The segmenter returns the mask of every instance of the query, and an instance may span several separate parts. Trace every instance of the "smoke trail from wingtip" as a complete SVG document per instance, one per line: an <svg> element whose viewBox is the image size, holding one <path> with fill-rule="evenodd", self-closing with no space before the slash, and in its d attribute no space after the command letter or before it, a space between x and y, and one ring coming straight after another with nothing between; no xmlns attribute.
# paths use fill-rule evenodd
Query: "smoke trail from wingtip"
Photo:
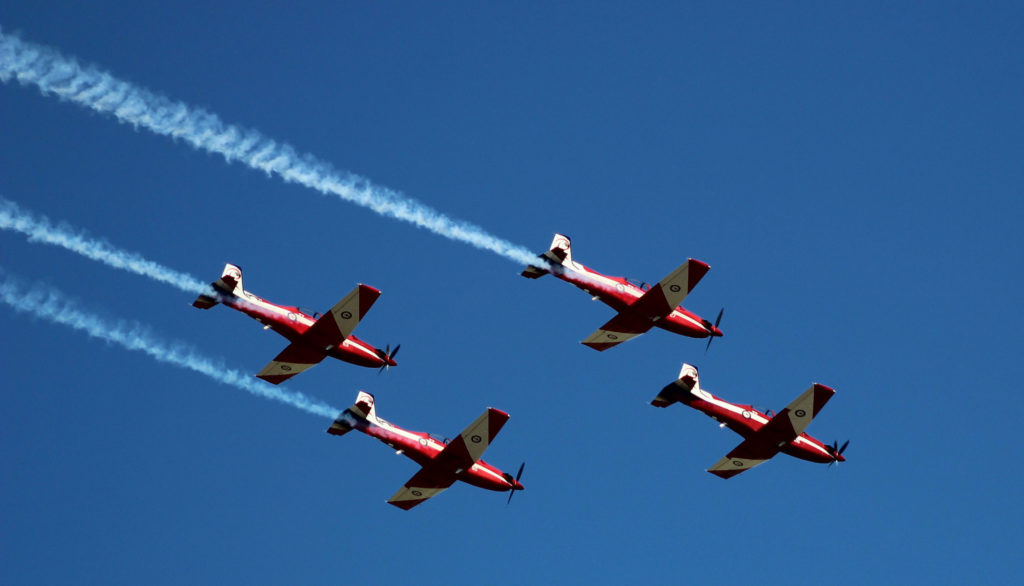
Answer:
<svg viewBox="0 0 1024 586"><path fill-rule="evenodd" d="M29 241L38 242L59 246L113 267L135 273L175 287L186 292L210 294L210 287L190 275L176 271L144 258L137 254L118 249L102 241L90 238L62 223L55 226L46 216L33 214L20 208L16 203L0 196L0 229L16 231L28 236Z"/></svg>
<svg viewBox="0 0 1024 586"><path fill-rule="evenodd" d="M257 131L226 124L218 116L205 110L191 107L119 79L91 65L83 65L51 48L23 41L0 31L0 80L7 82L13 78L23 84L34 84L45 94L51 94L99 112L112 115L120 121L166 136L182 139L197 148L222 155L227 161L236 161L281 178L368 208L381 215L405 221L445 237L493 252L520 264L534 262L535 255L525 249L490 234L478 226L453 219L426 205L391 189L375 185L365 178L337 170L331 165L308 154L300 154L291 146L266 137Z"/></svg>
<svg viewBox="0 0 1024 586"><path fill-rule="evenodd" d="M0 270L0 300L15 310L73 328L95 338L116 344L129 350L140 351L161 362L185 368L204 375L216 381L264 398L281 402L315 415L334 418L340 410L296 392L279 387L275 387L232 369L227 369L221 364L202 355L196 350L182 343L169 343L158 338L137 322L116 321L112 322L77 308L75 304L55 289L38 285L26 288Z"/></svg>

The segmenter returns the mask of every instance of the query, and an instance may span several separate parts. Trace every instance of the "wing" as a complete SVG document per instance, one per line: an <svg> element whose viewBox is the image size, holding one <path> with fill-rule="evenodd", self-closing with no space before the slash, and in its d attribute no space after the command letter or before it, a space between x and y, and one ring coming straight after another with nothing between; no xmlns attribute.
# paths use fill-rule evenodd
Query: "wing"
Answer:
<svg viewBox="0 0 1024 586"><path fill-rule="evenodd" d="M325 358L326 353L318 348L309 346L299 342L294 342L288 346L260 371L256 376L272 384L276 385L316 365Z"/></svg>
<svg viewBox="0 0 1024 586"><path fill-rule="evenodd" d="M395 506L407 510L438 494L453 484L458 473L471 467L482 455L491 442L509 418L509 414L489 407L486 412L469 425L462 433L448 444L430 463L415 475L396 493L387 502Z"/></svg>
<svg viewBox="0 0 1024 586"><path fill-rule="evenodd" d="M372 287L360 284L313 324L308 331L303 334L308 343L319 346L335 346L351 335L356 326L380 295L380 291Z"/></svg>
<svg viewBox="0 0 1024 586"><path fill-rule="evenodd" d="M442 492L453 484L455 480L454 474L443 474L436 470L421 469L397 492L386 502L404 510L408 510Z"/></svg>
<svg viewBox="0 0 1024 586"><path fill-rule="evenodd" d="M689 260L667 276L638 299L629 308L630 312L652 320L662 318L670 314L676 307L680 305L688 294L698 283L710 268L707 264L694 259Z"/></svg>
<svg viewBox="0 0 1024 586"><path fill-rule="evenodd" d="M777 446L766 442L764 438L758 438L757 432L737 446L708 470L711 474L727 479L739 474L746 470L757 466L772 458L781 450L781 446Z"/></svg>
<svg viewBox="0 0 1024 586"><path fill-rule="evenodd" d="M509 419L509 414L493 408L488 408L486 412L480 416L473 422L457 437L450 442L434 459L434 463L442 467L458 470L470 468L476 461L480 459L490 443Z"/></svg>
<svg viewBox="0 0 1024 586"><path fill-rule="evenodd" d="M603 351L646 332L653 327L654 322L669 315L680 304L706 273L710 266L698 260L690 259L645 293L624 311L617 315L581 343L598 351Z"/></svg>
<svg viewBox="0 0 1024 586"><path fill-rule="evenodd" d="M787 434L792 433L790 441L803 432L820 410L835 393L833 389L824 385L815 383L771 420L768 425L785 417L785 421L780 421L780 428L784 423L789 425L789 428L784 427Z"/></svg>
<svg viewBox="0 0 1024 586"><path fill-rule="evenodd" d="M614 317L580 343L598 351L603 351L645 333L653 327L653 321L638 318L632 313L623 312Z"/></svg>
<svg viewBox="0 0 1024 586"><path fill-rule="evenodd" d="M786 445L791 442L804 431L813 418L834 394L834 390L824 385L815 383L757 431L752 434L707 471L723 478L729 478L758 465L773 457Z"/></svg>

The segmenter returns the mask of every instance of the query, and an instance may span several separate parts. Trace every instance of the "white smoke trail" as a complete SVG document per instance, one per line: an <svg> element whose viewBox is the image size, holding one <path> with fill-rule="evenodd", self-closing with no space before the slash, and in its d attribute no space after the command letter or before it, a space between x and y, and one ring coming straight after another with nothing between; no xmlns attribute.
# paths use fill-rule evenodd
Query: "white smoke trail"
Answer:
<svg viewBox="0 0 1024 586"><path fill-rule="evenodd" d="M170 343L160 340L139 323L121 321L111 322L77 308L74 303L55 289L38 285L27 289L0 270L0 299L15 310L73 328L95 338L116 344L130 350L140 351L161 362L171 364L203 374L218 382L229 385L261 397L281 402L315 415L334 418L340 410L296 392L264 383L203 356L196 350L182 343Z"/></svg>
<svg viewBox="0 0 1024 586"><path fill-rule="evenodd" d="M34 84L45 94L52 94L95 111L112 115L122 122L145 128L155 133L183 140L197 148L222 155L229 162L236 161L281 178L368 208L381 215L405 221L448 238L493 252L520 264L536 263L535 255L526 249L494 236L475 225L452 219L422 203L393 190L372 184L369 180L337 169L309 154L298 154L291 145L275 142L257 131L226 124L213 113L186 105L119 79L91 65L83 65L51 48L12 37L0 31L0 80L7 82L13 78L23 84Z"/></svg>
<svg viewBox="0 0 1024 586"><path fill-rule="evenodd" d="M109 244L89 237L63 223L55 225L45 216L33 214L20 208L17 204L0 196L0 229L16 231L28 236L29 241L56 245L116 268L121 269L165 283L187 292L212 294L212 290L208 285L187 274L176 271L144 258L137 254L117 249Z"/></svg>

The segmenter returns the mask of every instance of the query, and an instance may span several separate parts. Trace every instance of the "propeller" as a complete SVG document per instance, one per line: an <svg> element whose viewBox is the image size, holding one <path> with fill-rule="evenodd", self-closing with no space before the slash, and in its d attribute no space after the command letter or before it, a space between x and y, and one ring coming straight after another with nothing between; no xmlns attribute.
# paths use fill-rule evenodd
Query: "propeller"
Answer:
<svg viewBox="0 0 1024 586"><path fill-rule="evenodd" d="M838 462L840 457L843 453L849 444L849 439L840 446L838 444L837 440L831 445L826 445L826 448L832 457L832 462L829 463L829 467Z"/></svg>
<svg viewBox="0 0 1024 586"><path fill-rule="evenodd" d="M513 481L511 474L505 474L506 480L512 485L509 497L507 501L506 505L510 504L512 497L517 490L522 490L516 488L517 483L518 484L523 472L525 466L525 462L523 462L520 467Z"/></svg>
<svg viewBox="0 0 1024 586"><path fill-rule="evenodd" d="M714 332L718 330L718 327L721 321L724 311L724 306L720 311L713 325L709 322L707 320L703 320L705 327L712 332L709 336L709 340L705 351L707 353L714 338L721 335L721 333L715 334Z"/></svg>
<svg viewBox="0 0 1024 586"><path fill-rule="evenodd" d="M384 362L377 373L379 374L389 369L394 358L397 354L402 344L395 345L395 347L392 351L389 343L384 351L377 350L378 355Z"/></svg>

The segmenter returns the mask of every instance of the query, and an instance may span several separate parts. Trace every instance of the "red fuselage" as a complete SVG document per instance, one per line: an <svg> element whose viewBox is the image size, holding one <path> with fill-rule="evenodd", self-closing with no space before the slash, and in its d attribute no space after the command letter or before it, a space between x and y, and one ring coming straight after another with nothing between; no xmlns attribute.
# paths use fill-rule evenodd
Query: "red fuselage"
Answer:
<svg viewBox="0 0 1024 586"><path fill-rule="evenodd" d="M221 298L221 302L247 315L286 338L291 342L297 341L319 319L319 314L309 314L297 307L274 304L251 293L245 292L244 297L232 295ZM366 367L396 366L395 361L373 346L361 340L353 334L340 343L318 348L329 356L353 364Z"/></svg>
<svg viewBox="0 0 1024 586"><path fill-rule="evenodd" d="M745 439L769 422L770 417L749 405L743 405L731 403L711 394L704 390L695 388L691 391L677 394L678 400L714 419L745 438ZM804 433L800 433L794 440L782 447L781 452L797 458L818 463L830 463L835 460L846 461L841 454L833 456L824 443ZM678 388L673 382L662 391L666 394L675 393Z"/></svg>
<svg viewBox="0 0 1024 586"><path fill-rule="evenodd" d="M551 273L559 279L568 282L609 306L619 313L623 313L647 291L647 284L643 283L639 286L622 277L613 277L599 273L574 261L575 270L557 265L550 266ZM722 332L711 323L679 305L669 315L654 322L655 326L674 333L695 338L705 338L712 335L721 336Z"/></svg>
<svg viewBox="0 0 1024 586"><path fill-rule="evenodd" d="M406 430L377 417L378 425L347 413L342 414L347 424L372 437L377 439L411 459L424 468L430 465L438 455L446 447L446 442L440 441L427 433ZM524 486L505 473L481 459L476 461L470 468L449 470L444 471L453 475L455 479L485 489L494 491L523 490Z"/></svg>

